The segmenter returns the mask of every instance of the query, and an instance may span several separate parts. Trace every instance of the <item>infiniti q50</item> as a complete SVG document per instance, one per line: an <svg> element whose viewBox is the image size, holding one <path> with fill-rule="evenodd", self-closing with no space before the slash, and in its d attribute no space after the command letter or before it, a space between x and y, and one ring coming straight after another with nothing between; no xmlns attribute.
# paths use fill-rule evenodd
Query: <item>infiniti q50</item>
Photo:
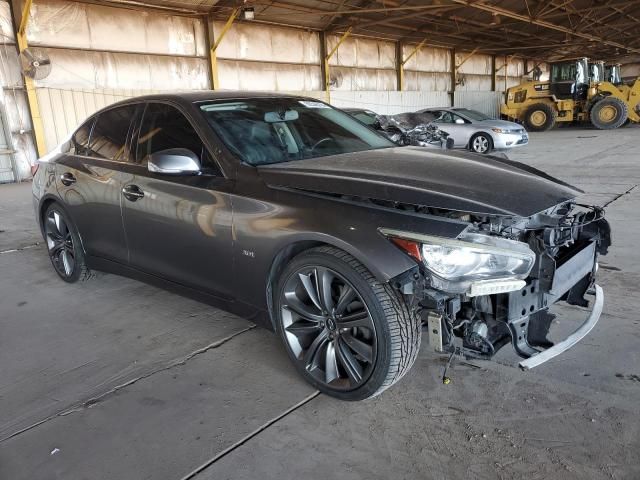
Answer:
<svg viewBox="0 0 640 480"><path fill-rule="evenodd" d="M34 207L54 270L67 283L90 277L90 270L101 270L133 277L195 297L276 331L300 375L320 390L341 399L356 400L375 396L398 381L413 365L425 326L431 346L438 351L488 359L507 343L523 358L521 366L528 369L565 351L594 327L602 308L602 290L595 283L598 256L607 253L611 238L602 208L576 204L577 189L532 168L502 158L398 146L347 114L315 99L266 93L202 92L141 97L114 104L92 115L58 149L41 162L33 183ZM592 299L593 310L571 336L553 346L546 337L555 301L585 306Z"/></svg>

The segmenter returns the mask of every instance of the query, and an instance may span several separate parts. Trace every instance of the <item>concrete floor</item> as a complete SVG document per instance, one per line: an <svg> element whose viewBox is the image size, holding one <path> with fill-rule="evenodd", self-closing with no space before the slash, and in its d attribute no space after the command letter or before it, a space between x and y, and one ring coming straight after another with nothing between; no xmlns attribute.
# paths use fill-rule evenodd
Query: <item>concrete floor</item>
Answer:
<svg viewBox="0 0 640 480"><path fill-rule="evenodd" d="M640 288L640 256L638 250L640 195L640 128L631 127L609 132L568 128L532 135L531 145L508 154L512 158L545 170L586 190L585 200L604 204L615 235L610 255L602 259L600 282L606 292L605 311L598 326L584 341L564 355L526 374L513 367L517 358L505 348L496 362L455 362L451 385L441 384L443 358L429 352L426 343L412 372L399 384L375 400L348 404L318 394L297 376L276 337L242 319L126 278L106 274L85 283L68 285L58 279L50 265L31 214L30 184L0 186L0 479L128 479L395 478L640 479L640 324L636 306ZM554 336L571 330L587 312L559 307Z"/></svg>

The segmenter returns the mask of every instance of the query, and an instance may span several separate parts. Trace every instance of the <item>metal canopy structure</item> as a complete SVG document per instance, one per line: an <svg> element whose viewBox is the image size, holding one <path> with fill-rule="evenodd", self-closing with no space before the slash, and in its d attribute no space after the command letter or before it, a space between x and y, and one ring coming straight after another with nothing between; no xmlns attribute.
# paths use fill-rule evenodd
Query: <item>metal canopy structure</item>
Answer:
<svg viewBox="0 0 640 480"><path fill-rule="evenodd" d="M429 0L246 0L114 0L106 3L114 3L170 9L187 14L206 14L221 20L227 18L236 7L254 8L254 21L305 28L330 33L342 34L351 27L351 35L374 37L409 43L425 42L430 45L466 50L478 48L479 52L500 55L510 55L547 60L583 55L610 60L640 53L640 0Z"/></svg>

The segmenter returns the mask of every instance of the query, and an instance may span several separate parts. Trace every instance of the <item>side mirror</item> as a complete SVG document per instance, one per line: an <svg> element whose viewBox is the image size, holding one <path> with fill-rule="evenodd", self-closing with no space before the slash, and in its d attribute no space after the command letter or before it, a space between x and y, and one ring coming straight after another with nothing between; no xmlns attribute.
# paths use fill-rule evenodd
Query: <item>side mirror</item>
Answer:
<svg viewBox="0 0 640 480"><path fill-rule="evenodd" d="M464 120L460 118L456 118L455 121L456 124L465 124L465 121Z"/></svg>
<svg viewBox="0 0 640 480"><path fill-rule="evenodd" d="M179 148L173 148L159 151L149 155L148 166L148 170L152 172L158 173L178 175L194 175L200 173L201 167L200 161L197 155L189 149Z"/></svg>

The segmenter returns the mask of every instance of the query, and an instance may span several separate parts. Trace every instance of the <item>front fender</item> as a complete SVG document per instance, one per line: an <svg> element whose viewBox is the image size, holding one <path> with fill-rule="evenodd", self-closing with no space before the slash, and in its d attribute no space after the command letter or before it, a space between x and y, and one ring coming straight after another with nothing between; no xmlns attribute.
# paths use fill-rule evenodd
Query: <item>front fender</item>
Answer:
<svg viewBox="0 0 640 480"><path fill-rule="evenodd" d="M416 266L415 262L380 233L378 229L383 228L454 238L468 226L467 222L426 215L420 215L390 208L377 208L354 202L337 200L320 195L283 192L278 197L278 203L262 202L240 197L234 198L234 224L235 290L242 301L266 310L265 292L273 278L274 264L290 258L301 251L297 246L309 248L320 245L330 245L345 251L361 262L377 280L384 283ZM283 257L283 252L291 253Z"/></svg>

